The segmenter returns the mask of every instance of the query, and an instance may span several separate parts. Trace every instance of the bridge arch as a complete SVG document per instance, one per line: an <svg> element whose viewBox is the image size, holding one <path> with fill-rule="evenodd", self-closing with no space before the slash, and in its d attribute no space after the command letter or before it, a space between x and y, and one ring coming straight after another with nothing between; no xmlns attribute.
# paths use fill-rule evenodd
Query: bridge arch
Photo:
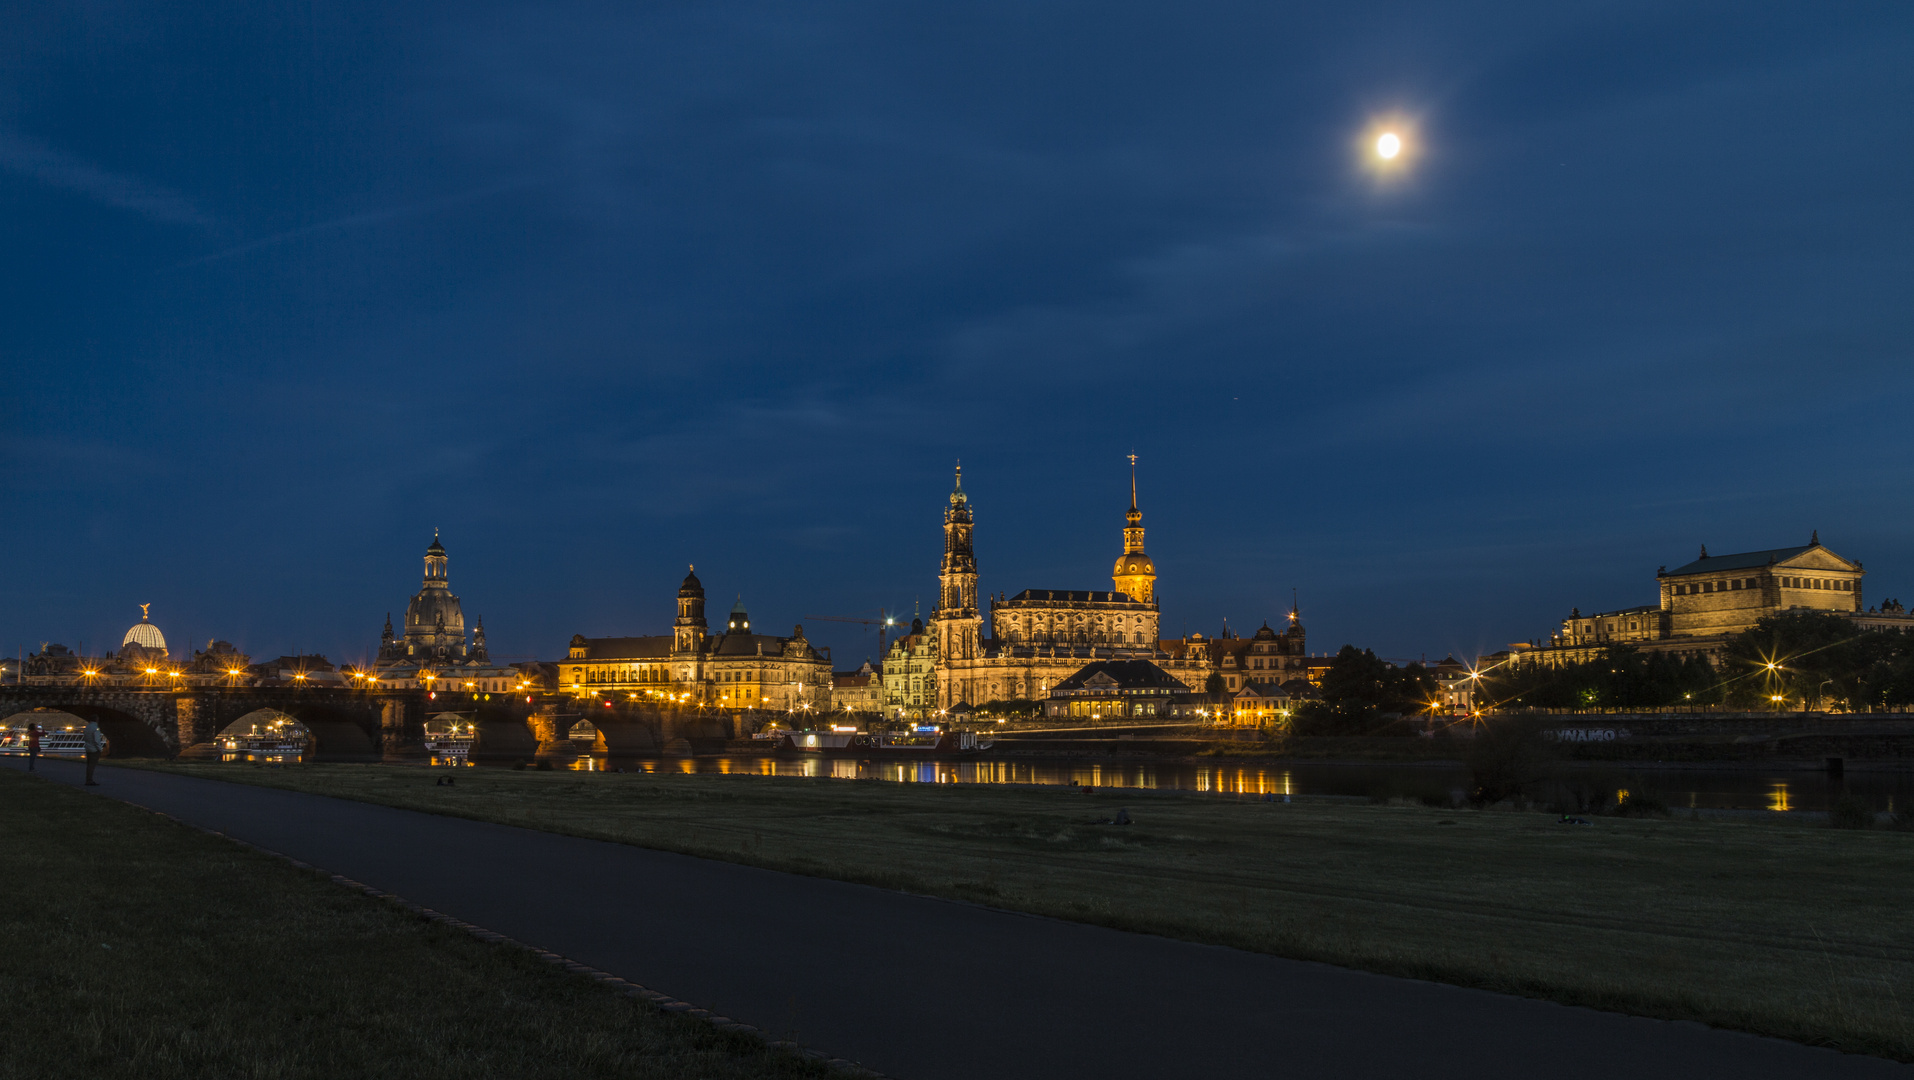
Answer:
<svg viewBox="0 0 1914 1080"><path fill-rule="evenodd" d="M77 732L90 720L97 721L108 742L105 757L169 756L172 751L162 736L146 721L116 709L88 703L76 705L71 710L43 707L20 711L0 722L1 727L23 727L29 723L37 723L50 730L72 727Z"/></svg>

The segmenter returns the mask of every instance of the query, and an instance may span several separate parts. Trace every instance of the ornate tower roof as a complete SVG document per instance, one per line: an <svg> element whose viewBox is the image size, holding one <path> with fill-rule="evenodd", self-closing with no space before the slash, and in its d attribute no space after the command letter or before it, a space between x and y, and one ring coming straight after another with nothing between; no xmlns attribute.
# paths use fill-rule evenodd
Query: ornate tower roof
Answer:
<svg viewBox="0 0 1914 1080"><path fill-rule="evenodd" d="M1132 474L1132 500L1126 515L1126 525L1124 529L1124 554L1117 559L1113 571L1113 581L1116 591L1128 594L1135 602L1154 603L1155 570L1153 561L1144 551L1144 531L1141 512L1138 504L1136 470L1137 455L1133 453L1129 456Z"/></svg>

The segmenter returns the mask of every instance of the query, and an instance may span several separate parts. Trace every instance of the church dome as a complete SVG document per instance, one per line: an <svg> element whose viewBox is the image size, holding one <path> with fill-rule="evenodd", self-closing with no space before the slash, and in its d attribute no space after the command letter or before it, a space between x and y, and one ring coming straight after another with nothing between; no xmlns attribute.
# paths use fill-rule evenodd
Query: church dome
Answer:
<svg viewBox="0 0 1914 1080"><path fill-rule="evenodd" d="M1154 577L1155 571L1153 561L1147 554L1133 553L1120 556L1115 564L1114 575L1119 576L1149 575Z"/></svg>
<svg viewBox="0 0 1914 1080"><path fill-rule="evenodd" d="M164 655L167 651L165 639L158 627L151 623L145 611L140 622L128 629L123 637L122 646L135 645L151 650L155 650Z"/></svg>
<svg viewBox="0 0 1914 1080"><path fill-rule="evenodd" d="M463 636L464 624L459 598L443 588L422 590L408 605L407 628L409 634L424 632L438 632L442 626L445 633Z"/></svg>
<svg viewBox="0 0 1914 1080"><path fill-rule="evenodd" d="M681 584L679 592L680 597L703 597L704 593L701 581L696 577L694 568L687 568L691 570Z"/></svg>

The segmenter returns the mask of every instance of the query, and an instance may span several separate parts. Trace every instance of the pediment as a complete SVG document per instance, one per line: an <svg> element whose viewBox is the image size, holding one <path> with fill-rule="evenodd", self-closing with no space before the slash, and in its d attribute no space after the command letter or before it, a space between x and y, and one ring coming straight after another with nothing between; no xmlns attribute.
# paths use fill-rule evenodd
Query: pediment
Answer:
<svg viewBox="0 0 1914 1080"><path fill-rule="evenodd" d="M1856 564L1839 556L1825 548L1816 547L1775 563L1775 568L1784 568L1796 571L1819 571L1858 572L1861 568Z"/></svg>

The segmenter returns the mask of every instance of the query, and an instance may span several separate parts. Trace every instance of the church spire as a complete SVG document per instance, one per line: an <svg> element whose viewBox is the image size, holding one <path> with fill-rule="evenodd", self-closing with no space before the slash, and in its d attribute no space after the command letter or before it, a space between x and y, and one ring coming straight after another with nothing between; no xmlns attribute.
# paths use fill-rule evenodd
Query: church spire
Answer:
<svg viewBox="0 0 1914 1080"><path fill-rule="evenodd" d="M1116 592L1127 595L1131 600L1142 603L1155 603L1154 585L1155 577L1153 560L1145 553L1142 516L1138 503L1136 468L1137 455L1133 453L1129 455L1132 473L1132 500L1126 515L1126 525L1124 529L1124 553L1117 559L1113 573L1113 583Z"/></svg>

